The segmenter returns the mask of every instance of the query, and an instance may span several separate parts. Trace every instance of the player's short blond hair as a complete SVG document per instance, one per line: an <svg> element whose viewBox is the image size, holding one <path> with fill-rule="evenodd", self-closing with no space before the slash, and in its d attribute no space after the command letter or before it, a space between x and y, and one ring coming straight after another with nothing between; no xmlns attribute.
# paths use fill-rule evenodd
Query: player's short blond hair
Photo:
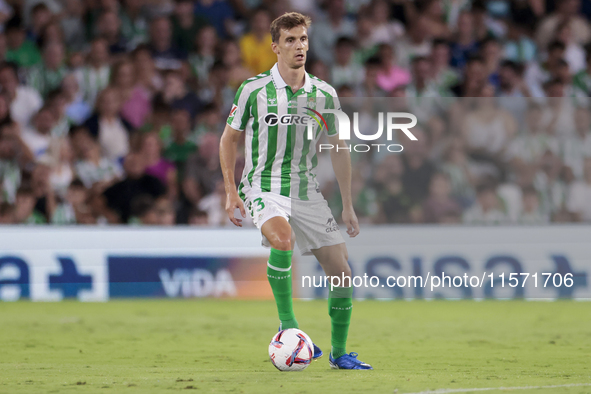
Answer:
<svg viewBox="0 0 591 394"><path fill-rule="evenodd" d="M270 30L272 41L277 43L279 41L280 35L281 30L289 30L295 27L304 26L308 29L311 24L311 19L309 17L297 12L287 12L277 18L271 23Z"/></svg>

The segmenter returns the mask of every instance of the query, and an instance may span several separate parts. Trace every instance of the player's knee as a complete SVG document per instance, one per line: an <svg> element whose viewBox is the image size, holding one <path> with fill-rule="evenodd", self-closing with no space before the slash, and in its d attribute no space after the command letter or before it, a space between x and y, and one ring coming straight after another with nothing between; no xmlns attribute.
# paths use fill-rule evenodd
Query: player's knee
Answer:
<svg viewBox="0 0 591 394"><path fill-rule="evenodd" d="M278 234L275 238L272 243L272 247L275 249L279 250L286 251L292 250L291 239L291 234Z"/></svg>

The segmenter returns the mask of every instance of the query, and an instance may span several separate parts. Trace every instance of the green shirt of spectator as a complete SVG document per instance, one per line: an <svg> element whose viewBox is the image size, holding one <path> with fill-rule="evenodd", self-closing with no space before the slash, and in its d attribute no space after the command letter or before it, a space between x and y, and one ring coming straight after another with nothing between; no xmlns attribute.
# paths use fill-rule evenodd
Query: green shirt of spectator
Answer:
<svg viewBox="0 0 591 394"><path fill-rule="evenodd" d="M197 152L197 145L190 141L186 141L183 143L179 144L176 142L172 142L166 149L164 153L164 157L174 162L186 162L191 154Z"/></svg>
<svg viewBox="0 0 591 394"><path fill-rule="evenodd" d="M16 63L19 67L28 68L35 65L39 64L42 60L41 54L35 44L29 40L25 40L18 48L13 49L9 49L6 53L6 60Z"/></svg>

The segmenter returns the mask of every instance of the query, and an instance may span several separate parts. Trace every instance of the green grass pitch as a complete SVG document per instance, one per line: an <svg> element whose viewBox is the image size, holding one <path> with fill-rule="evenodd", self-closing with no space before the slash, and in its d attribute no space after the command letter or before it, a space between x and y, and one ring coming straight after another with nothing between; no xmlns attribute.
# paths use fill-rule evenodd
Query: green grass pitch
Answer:
<svg viewBox="0 0 591 394"><path fill-rule="evenodd" d="M332 371L327 362L330 340L330 324L325 301L296 301L295 309L300 325L325 352L325 356L302 372L283 373L276 370L268 360L267 347L278 325L274 302L268 301L187 300L139 300L102 303L39 303L21 302L0 304L0 393L166 393L171 391L225 393L409 393L441 389L513 387L582 384L588 385L514 391L518 393L591 393L591 302L447 301L361 301L354 304L348 351L359 351L360 359L374 365L375 371ZM485 393L509 392L514 390L492 390Z"/></svg>

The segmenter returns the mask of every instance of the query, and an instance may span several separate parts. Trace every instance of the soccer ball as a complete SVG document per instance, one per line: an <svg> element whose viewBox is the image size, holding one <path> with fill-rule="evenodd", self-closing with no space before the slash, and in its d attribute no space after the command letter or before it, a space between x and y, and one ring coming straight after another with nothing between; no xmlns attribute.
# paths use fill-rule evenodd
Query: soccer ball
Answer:
<svg viewBox="0 0 591 394"><path fill-rule="evenodd" d="M292 328L279 331L273 338L269 346L269 354L271 361L275 367L281 371L298 371L306 369L311 362L313 355L313 343L309 336L299 329Z"/></svg>

